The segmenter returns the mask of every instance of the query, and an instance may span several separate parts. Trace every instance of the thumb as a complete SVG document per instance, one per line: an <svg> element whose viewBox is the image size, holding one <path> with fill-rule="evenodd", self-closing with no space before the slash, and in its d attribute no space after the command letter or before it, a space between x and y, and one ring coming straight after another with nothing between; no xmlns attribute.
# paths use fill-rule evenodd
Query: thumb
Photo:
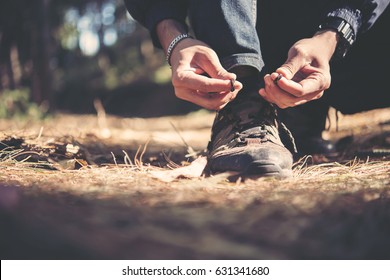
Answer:
<svg viewBox="0 0 390 280"><path fill-rule="evenodd" d="M294 77L297 72L305 66L307 65L306 61L303 57L297 56L293 56L291 57L289 56L285 63L278 68L275 72L282 75L286 78L290 80Z"/></svg>
<svg viewBox="0 0 390 280"><path fill-rule="evenodd" d="M227 80L236 79L236 74L228 72L221 64L219 59L217 55L214 53L207 53L204 58L199 61L199 64L204 71L212 78Z"/></svg>

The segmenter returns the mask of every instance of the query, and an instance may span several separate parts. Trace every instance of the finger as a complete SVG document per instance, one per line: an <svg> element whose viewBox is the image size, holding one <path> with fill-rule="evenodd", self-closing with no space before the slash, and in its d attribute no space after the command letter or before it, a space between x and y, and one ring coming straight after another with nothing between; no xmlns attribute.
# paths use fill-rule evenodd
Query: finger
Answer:
<svg viewBox="0 0 390 280"><path fill-rule="evenodd" d="M302 85L297 82L293 81L286 78L281 74L275 72L270 75L271 79L274 83L276 85L283 90L293 95L298 97L304 95Z"/></svg>
<svg viewBox="0 0 390 280"><path fill-rule="evenodd" d="M323 91L319 92L316 92L304 97L292 99L280 97L278 93L274 94L271 94L267 93L265 89L260 89L259 94L265 99L269 102L275 104L279 107L283 109L290 107L295 107L320 98L323 94Z"/></svg>
<svg viewBox="0 0 390 280"><path fill-rule="evenodd" d="M265 98L270 102L275 104L281 108L289 107L287 106L285 96L288 96L289 94L284 92L277 86L271 78L269 74L268 74L264 76L265 87L263 93Z"/></svg>
<svg viewBox="0 0 390 280"><path fill-rule="evenodd" d="M311 93L298 97L294 96L289 93L284 91L280 88L275 85L269 75L266 75L264 79L265 81L265 87L264 91L259 92L264 98L277 105L281 108L294 107L319 98L323 95L324 90L315 91Z"/></svg>
<svg viewBox="0 0 390 280"><path fill-rule="evenodd" d="M327 76L320 72L315 72L311 74L306 78L299 82L299 83L302 87L302 91L304 94L318 91L322 91L328 89L330 85L330 76Z"/></svg>
<svg viewBox="0 0 390 280"><path fill-rule="evenodd" d="M209 99L216 99L225 104L235 99L238 93L238 91L232 91L234 92L218 93L207 93ZM200 92L199 94L201 94Z"/></svg>
<svg viewBox="0 0 390 280"><path fill-rule="evenodd" d="M272 95L278 94L278 96L284 96L292 97L292 95L288 92L285 91L278 86L278 84L280 81L280 80L277 82L270 77L272 76L268 74L264 76L265 88L266 92L269 94L274 94ZM284 79L285 81L285 78L281 78Z"/></svg>
<svg viewBox="0 0 390 280"><path fill-rule="evenodd" d="M192 90L198 90L202 92L226 92L231 91L231 80L226 80L211 78L201 75L199 75L191 71L180 71L177 75L173 77L172 82L175 87L185 87ZM242 84L236 81L234 84L234 89L239 91L242 87Z"/></svg>
<svg viewBox="0 0 390 280"><path fill-rule="evenodd" d="M289 56L289 57L286 62L275 71L276 72L283 75L286 79L291 80L300 69L304 67L307 63L305 59L303 57L299 56Z"/></svg>
<svg viewBox="0 0 390 280"><path fill-rule="evenodd" d="M297 105L297 102L300 102L307 99L308 98L312 98L312 95L309 95L301 97L297 97L285 91L278 86L274 83L271 77L271 75L267 75L264 77L265 85L265 93L272 96L273 97L269 97L273 99L275 104L279 106L281 108L292 107Z"/></svg>
<svg viewBox="0 0 390 280"><path fill-rule="evenodd" d="M179 98L193 103L210 110L219 110L225 106L229 102L235 98L237 94L237 92L215 93L209 93L191 90L184 88L178 88L174 90L176 95Z"/></svg>
<svg viewBox="0 0 390 280"><path fill-rule="evenodd" d="M319 91L324 90L328 88L330 84L330 78L328 79L323 73L319 72L313 72L303 79L301 81L297 82L293 80L289 80L283 77L279 79L276 83L278 87L287 92L297 97L300 97L310 93ZM276 73L271 73L271 78L275 83L280 74Z"/></svg>
<svg viewBox="0 0 390 280"><path fill-rule="evenodd" d="M274 104L283 109L288 107L287 105L283 103L279 100L275 99L275 96L269 93L268 94L264 88L261 88L259 91L259 93L264 99L273 104Z"/></svg>
<svg viewBox="0 0 390 280"><path fill-rule="evenodd" d="M202 69L212 78L216 78L229 80L233 79L236 80L236 74L228 72L221 64L219 59L217 55L213 52L205 52L203 56L200 56L199 60L197 62Z"/></svg>
<svg viewBox="0 0 390 280"><path fill-rule="evenodd" d="M262 88L259 90L259 94L267 101L271 103L275 103L275 101L272 95L267 93L264 88Z"/></svg>
<svg viewBox="0 0 390 280"><path fill-rule="evenodd" d="M289 104L289 107L292 107L301 105L311 101L319 99L323 95L324 91L317 91L319 92L314 92L303 97L297 98L294 103Z"/></svg>
<svg viewBox="0 0 390 280"><path fill-rule="evenodd" d="M192 94L189 98L193 100L192 102L197 102L203 107L210 110L215 110L217 111L221 109L227 105L230 101L234 99L234 97L231 93L221 94L209 94L201 96L196 93L192 93Z"/></svg>

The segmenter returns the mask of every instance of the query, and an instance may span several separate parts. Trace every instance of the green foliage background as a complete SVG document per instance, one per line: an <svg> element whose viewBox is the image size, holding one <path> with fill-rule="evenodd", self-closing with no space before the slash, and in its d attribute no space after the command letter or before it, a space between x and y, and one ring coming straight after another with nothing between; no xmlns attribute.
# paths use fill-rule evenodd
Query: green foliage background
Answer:
<svg viewBox="0 0 390 280"><path fill-rule="evenodd" d="M170 69L165 63L163 53L152 45L148 32L128 16L123 0L1 0L0 6L0 117L12 117L16 114L31 114L30 110L42 111L54 112L58 110L64 110L77 113L94 113L93 100L99 97L112 113L127 113L125 108L117 110L116 104L120 104L124 100L129 103L128 108L149 95L148 88L152 84L160 85L159 90L168 95L172 93L170 82ZM99 36L100 46L96 54L86 55L79 46L80 36L80 19L88 17L92 20L93 30ZM108 27L117 32L117 41L112 45L108 46L103 43L104 33ZM114 20L108 26L100 23L105 14L104 6L115 7ZM71 22L67 16L72 12L78 15L77 20Z"/></svg>

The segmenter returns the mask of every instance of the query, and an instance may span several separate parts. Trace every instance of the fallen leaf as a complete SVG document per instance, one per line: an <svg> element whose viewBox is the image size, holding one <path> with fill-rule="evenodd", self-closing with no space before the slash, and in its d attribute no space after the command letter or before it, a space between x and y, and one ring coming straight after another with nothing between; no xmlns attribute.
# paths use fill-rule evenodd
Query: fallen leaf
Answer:
<svg viewBox="0 0 390 280"><path fill-rule="evenodd" d="M152 171L150 173L153 177L162 181L167 182L171 182L179 178L194 178L201 177L205 168L207 164L207 158L205 157L199 157L190 164L190 165L177 168L172 170Z"/></svg>

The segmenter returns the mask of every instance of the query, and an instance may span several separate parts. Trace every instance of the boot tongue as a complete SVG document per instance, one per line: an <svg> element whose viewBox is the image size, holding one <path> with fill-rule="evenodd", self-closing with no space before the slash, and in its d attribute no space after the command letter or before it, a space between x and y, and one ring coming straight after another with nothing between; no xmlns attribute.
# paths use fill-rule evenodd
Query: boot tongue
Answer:
<svg viewBox="0 0 390 280"><path fill-rule="evenodd" d="M248 124L256 125L260 125L264 124L277 126L276 117L276 112L272 105L266 101L259 95L255 93L251 92L246 92L241 95L232 107L232 113L236 115L239 119L239 125L244 126Z"/></svg>

